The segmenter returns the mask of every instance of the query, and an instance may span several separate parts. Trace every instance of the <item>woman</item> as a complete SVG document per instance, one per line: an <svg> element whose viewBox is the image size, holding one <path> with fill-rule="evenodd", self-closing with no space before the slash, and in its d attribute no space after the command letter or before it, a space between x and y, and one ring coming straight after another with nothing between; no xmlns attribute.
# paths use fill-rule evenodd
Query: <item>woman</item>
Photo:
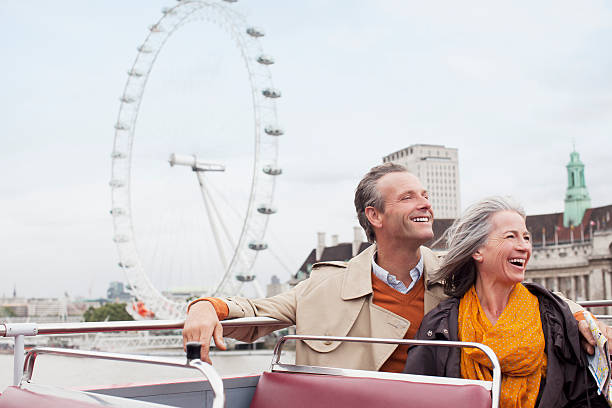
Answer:
<svg viewBox="0 0 612 408"><path fill-rule="evenodd" d="M471 341L485 344L492 348L500 361L502 374L501 407L534 407L597 406L607 406L605 400L594 392L595 382L587 371L585 358L581 353L577 324L566 304L548 290L536 284L523 283L526 267L532 252L529 232L526 227L524 210L510 200L502 197L491 197L472 205L445 233L449 250L434 280L443 284L447 295L452 296L425 316L417 335L417 339L427 339ZM416 346L410 349L404 371L408 373L457 377L479 380L491 380L491 364L483 352L477 349Z"/></svg>

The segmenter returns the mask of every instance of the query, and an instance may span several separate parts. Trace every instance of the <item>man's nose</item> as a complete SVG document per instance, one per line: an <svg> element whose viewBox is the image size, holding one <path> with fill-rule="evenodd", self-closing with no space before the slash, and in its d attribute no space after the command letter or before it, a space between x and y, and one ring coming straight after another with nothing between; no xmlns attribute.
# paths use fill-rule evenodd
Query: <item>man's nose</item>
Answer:
<svg viewBox="0 0 612 408"><path fill-rule="evenodd" d="M431 204L427 198L423 196L420 197L419 205L419 209L427 209L427 210L431 209Z"/></svg>

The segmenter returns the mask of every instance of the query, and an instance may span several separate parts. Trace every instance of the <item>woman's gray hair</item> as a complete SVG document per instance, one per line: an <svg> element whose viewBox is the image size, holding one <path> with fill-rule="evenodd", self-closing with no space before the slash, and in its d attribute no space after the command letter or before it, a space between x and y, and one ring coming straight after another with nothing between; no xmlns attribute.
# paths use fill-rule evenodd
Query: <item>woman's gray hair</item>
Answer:
<svg viewBox="0 0 612 408"><path fill-rule="evenodd" d="M525 219L526 215L522 206L509 197L493 196L481 200L469 206L436 243L445 240L448 251L438 272L434 274L433 281L441 282L444 286L444 290L447 295L457 297L462 297L476 281L476 265L472 255L485 244L491 230L491 217L496 213L502 211L514 211Z"/></svg>

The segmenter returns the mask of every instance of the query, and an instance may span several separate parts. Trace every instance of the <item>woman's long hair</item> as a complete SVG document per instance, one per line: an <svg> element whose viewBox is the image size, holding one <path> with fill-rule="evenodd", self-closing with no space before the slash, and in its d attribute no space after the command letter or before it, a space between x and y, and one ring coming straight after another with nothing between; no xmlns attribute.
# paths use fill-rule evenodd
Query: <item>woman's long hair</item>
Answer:
<svg viewBox="0 0 612 408"><path fill-rule="evenodd" d="M439 270L433 276L433 281L440 282L444 285L444 290L447 295L457 297L462 297L476 281L476 264L472 256L477 250L485 244L491 230L491 217L496 213L502 211L515 211L525 219L526 215L522 206L509 197L493 196L481 200L469 206L436 243L445 241L448 251Z"/></svg>

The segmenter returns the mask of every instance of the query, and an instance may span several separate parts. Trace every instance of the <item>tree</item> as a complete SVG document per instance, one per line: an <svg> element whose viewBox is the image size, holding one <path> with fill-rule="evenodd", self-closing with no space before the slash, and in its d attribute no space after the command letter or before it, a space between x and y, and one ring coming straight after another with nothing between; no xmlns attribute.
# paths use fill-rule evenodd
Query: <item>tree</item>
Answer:
<svg viewBox="0 0 612 408"><path fill-rule="evenodd" d="M126 310L126 303L108 303L104 305L97 308L89 307L85 312L83 316L84 321L88 322L99 321L128 321L135 320L129 314Z"/></svg>
<svg viewBox="0 0 612 408"><path fill-rule="evenodd" d="M13 309L8 307L2 306L0 306L0 317L15 317L16 315Z"/></svg>

